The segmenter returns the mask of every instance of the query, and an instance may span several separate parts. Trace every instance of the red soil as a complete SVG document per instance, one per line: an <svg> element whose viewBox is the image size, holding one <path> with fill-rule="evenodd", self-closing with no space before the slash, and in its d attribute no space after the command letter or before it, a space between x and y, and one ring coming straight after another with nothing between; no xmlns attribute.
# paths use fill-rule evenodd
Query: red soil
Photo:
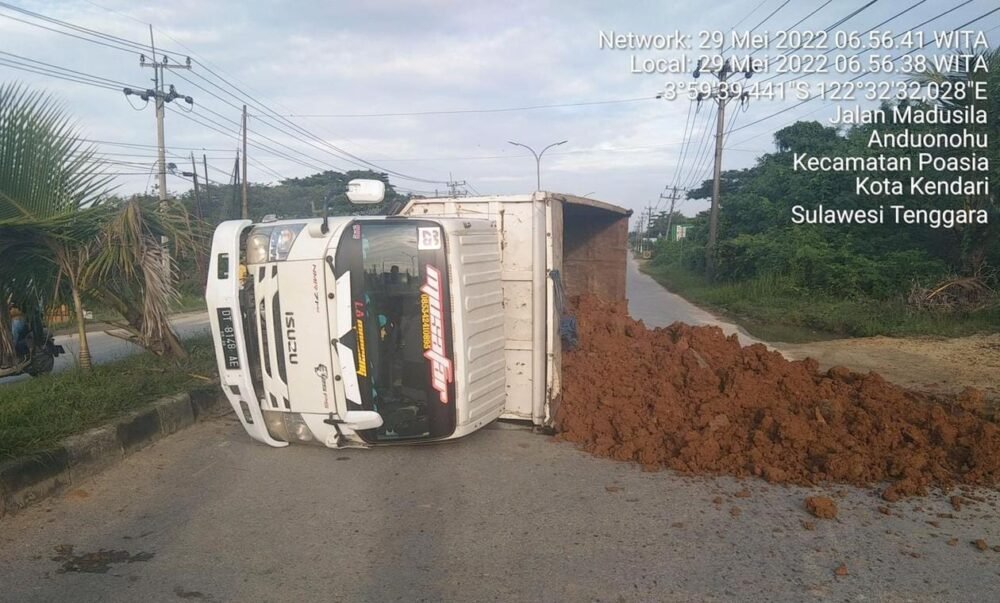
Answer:
<svg viewBox="0 0 1000 603"><path fill-rule="evenodd" d="M805 497L804 503L806 508L809 513L818 518L825 519L836 519L838 511L836 503L828 497L816 496Z"/></svg>
<svg viewBox="0 0 1000 603"><path fill-rule="evenodd" d="M626 303L609 304L592 297L574 300L580 345L563 356L563 393L554 413L558 437L597 455L637 462L650 469L668 467L682 472L760 476L771 482L809 485L830 481L864 486L891 480L892 484L882 495L888 500L926 492L927 487L963 484L995 486L1000 478L1000 427L977 412L983 400L980 391L969 388L956 398L915 393L887 382L877 373L859 374L839 366L821 374L814 360L791 361L759 344L742 348L735 335L727 338L717 327L694 327L679 323L651 330L628 316Z"/></svg>

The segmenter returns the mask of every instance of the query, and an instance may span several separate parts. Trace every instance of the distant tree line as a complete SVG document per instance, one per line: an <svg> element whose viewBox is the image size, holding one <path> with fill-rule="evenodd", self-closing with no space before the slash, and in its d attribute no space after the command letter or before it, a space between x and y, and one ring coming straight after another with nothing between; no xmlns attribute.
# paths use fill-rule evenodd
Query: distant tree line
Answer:
<svg viewBox="0 0 1000 603"><path fill-rule="evenodd" d="M974 278L987 287L997 289L1000 245L1000 132L1000 51L987 53L989 73L924 74L927 80L982 79L988 81L988 100L977 104L988 111L988 123L973 125L923 125L896 123L854 126L845 131L812 122L798 122L774 133L776 151L762 156L752 168L722 172L719 233L716 250L717 280L732 282L778 276L785 284L804 293L816 291L832 295L884 299L909 291L915 282L930 285L955 276ZM855 194L855 173L793 170L794 153L829 156L915 155L920 150L868 149L869 138L876 127L882 133L897 133L907 128L913 133L970 131L987 135L991 145L986 149L926 149L934 155L959 157L975 154L989 158L989 172L918 172L915 160L912 173L870 173L871 177L907 180L910 175L946 180L962 176L968 179L990 178L989 194L956 196L914 197L910 195L867 197ZM708 215L706 211L690 220L685 241L661 241L656 249L656 263L678 264L691 271L704 273ZM989 214L988 224L958 225L952 228L933 228L923 225L899 225L890 220L889 205L934 209L983 209ZM792 223L792 206L801 205L812 208L820 204L833 209L865 209L885 205L888 220L883 224L808 225ZM691 198L711 198L712 182L706 180L698 189L688 193ZM969 100L946 103L948 108L963 107Z"/></svg>

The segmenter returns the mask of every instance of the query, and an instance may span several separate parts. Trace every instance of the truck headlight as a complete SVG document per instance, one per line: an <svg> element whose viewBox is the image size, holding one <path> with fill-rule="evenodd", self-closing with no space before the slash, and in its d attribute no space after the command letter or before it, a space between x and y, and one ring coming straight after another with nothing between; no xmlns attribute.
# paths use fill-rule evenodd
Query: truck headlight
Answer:
<svg viewBox="0 0 1000 603"><path fill-rule="evenodd" d="M247 241L247 264L259 264L267 262L282 261L286 259L296 239L305 224L294 224L260 228L252 231Z"/></svg>
<svg viewBox="0 0 1000 603"><path fill-rule="evenodd" d="M270 235L268 261L281 261L286 259L299 233L303 229L303 224L292 225L275 227Z"/></svg>
<svg viewBox="0 0 1000 603"><path fill-rule="evenodd" d="M283 413L286 432L292 439L302 442L309 442L315 439L313 434L299 413Z"/></svg>
<svg viewBox="0 0 1000 603"><path fill-rule="evenodd" d="M271 436L279 440L289 442L313 442L315 438L313 434L299 413L294 413L270 410L262 410L265 423Z"/></svg>
<svg viewBox="0 0 1000 603"><path fill-rule="evenodd" d="M267 262L270 234L268 230L263 231L255 231L248 237L246 250L247 264L259 264Z"/></svg>

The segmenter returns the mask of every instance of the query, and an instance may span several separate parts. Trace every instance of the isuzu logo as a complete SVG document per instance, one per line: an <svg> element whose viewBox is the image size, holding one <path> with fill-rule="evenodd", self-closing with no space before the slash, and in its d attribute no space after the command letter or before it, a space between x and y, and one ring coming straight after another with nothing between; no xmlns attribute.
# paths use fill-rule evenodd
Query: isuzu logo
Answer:
<svg viewBox="0 0 1000 603"><path fill-rule="evenodd" d="M431 385L439 394L440 401L445 404L449 403L448 394L448 384L453 381L453 368L451 360L446 356L445 335L444 328L445 322L441 288L441 275L439 270L428 264L426 268L426 278L425 283L420 290L422 292L421 307L423 322L423 338L424 356L430 364L431 378Z"/></svg>
<svg viewBox="0 0 1000 603"><path fill-rule="evenodd" d="M285 312L285 339L287 343L288 357L288 362L291 364L297 364L298 360L296 334L294 312Z"/></svg>

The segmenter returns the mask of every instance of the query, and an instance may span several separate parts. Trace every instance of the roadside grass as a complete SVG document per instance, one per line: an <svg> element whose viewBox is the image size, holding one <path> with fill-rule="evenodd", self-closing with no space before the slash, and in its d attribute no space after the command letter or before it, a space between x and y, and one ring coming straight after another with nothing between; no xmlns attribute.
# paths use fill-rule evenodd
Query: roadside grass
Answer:
<svg viewBox="0 0 1000 603"><path fill-rule="evenodd" d="M182 293L178 301L173 304L171 308L171 312L180 313L198 311L204 311L207 307L205 298L203 293L196 294Z"/></svg>
<svg viewBox="0 0 1000 603"><path fill-rule="evenodd" d="M788 286L779 275L737 283L706 284L702 276L675 265L657 266L646 262L641 269L671 291L694 303L722 314L738 323L754 336L765 340L798 343L842 337L893 336L929 336L956 337L1000 330L1000 304L974 312L950 313L916 310L899 301L858 300L802 292Z"/></svg>
<svg viewBox="0 0 1000 603"><path fill-rule="evenodd" d="M0 460L49 449L66 437L105 423L157 398L191 389L197 386L216 387L211 383L218 377L211 337L200 337L184 341L191 357L182 362L167 360L146 352L114 362L95 366L90 374L76 369L0 386Z"/></svg>

